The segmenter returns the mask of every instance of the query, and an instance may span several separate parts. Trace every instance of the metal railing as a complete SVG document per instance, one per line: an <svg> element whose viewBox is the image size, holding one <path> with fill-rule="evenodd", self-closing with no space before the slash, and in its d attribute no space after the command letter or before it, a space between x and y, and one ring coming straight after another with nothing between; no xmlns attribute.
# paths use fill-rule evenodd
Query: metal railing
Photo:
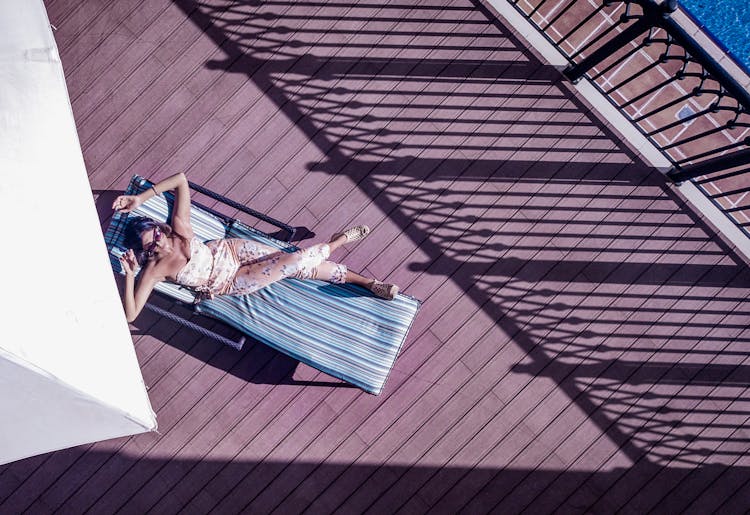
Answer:
<svg viewBox="0 0 750 515"><path fill-rule="evenodd" d="M606 0L597 4L587 0L509 0L568 59L569 65L564 74L573 82L586 78L628 118L671 163L672 168L666 175L675 182L692 181L750 237L750 93L711 56L671 15L678 8L675 0L658 3L653 0Z"/></svg>

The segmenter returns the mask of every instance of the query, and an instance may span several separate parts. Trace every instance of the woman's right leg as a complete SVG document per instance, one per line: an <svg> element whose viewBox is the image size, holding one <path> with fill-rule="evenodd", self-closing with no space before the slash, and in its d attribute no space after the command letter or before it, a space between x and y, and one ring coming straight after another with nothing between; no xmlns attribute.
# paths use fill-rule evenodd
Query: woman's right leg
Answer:
<svg viewBox="0 0 750 515"><path fill-rule="evenodd" d="M236 238L227 238L225 241L230 245L240 265L249 264L262 258L280 251L278 248L258 242L253 240Z"/></svg>
<svg viewBox="0 0 750 515"><path fill-rule="evenodd" d="M241 295L251 293L280 280L284 278L307 273L322 264L330 254L329 244L322 243L291 253L284 252L277 249L256 259L240 266L236 273L228 294L233 295Z"/></svg>

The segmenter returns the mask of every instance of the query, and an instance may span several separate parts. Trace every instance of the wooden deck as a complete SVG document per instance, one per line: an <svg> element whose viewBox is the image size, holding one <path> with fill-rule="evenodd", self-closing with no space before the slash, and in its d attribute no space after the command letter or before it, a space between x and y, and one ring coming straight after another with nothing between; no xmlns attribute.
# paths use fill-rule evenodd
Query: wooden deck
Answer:
<svg viewBox="0 0 750 515"><path fill-rule="evenodd" d="M239 353L146 313L133 326L134 343L160 426L159 432L56 452L0 467L0 513L361 513L549 513L746 512L750 507L750 396L750 269L658 174L645 166L601 119L479 2L436 0L366 2L183 0L46 0L66 74L82 147L103 224L111 201L133 173L159 178L183 169L193 181L302 227L313 242L355 221L373 226L372 236L338 256L353 269L395 282L425 303L383 394L375 398L257 344Z"/></svg>

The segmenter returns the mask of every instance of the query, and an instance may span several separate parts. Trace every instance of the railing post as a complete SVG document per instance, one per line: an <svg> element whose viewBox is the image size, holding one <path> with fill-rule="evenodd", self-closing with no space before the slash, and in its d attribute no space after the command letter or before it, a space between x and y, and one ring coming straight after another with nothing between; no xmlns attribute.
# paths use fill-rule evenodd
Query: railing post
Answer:
<svg viewBox="0 0 750 515"><path fill-rule="evenodd" d="M600 47L579 63L570 66L562 72L571 82L576 83L590 70L630 42L653 27L658 26L664 18L668 18L677 8L677 0L666 0L660 4L656 4L651 0L638 2L644 10L642 17L632 25Z"/></svg>
<svg viewBox="0 0 750 515"><path fill-rule="evenodd" d="M678 184L691 179L731 168L750 164L750 149L746 149L731 154L714 158L692 165L679 169L673 169L666 174L672 181Z"/></svg>

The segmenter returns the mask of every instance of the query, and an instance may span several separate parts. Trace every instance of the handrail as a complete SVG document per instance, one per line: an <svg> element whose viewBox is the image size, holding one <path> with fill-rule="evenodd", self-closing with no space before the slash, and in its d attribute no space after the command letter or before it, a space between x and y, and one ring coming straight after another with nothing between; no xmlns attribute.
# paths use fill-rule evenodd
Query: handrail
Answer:
<svg viewBox="0 0 750 515"><path fill-rule="evenodd" d="M676 184L691 180L747 235L750 216L750 195L743 197L750 182L750 94L672 15L678 8L677 0L605 0L597 7L587 1L571 0L550 6L543 0L539 2L509 0L516 10L535 26L560 52L569 63L563 74L574 83L586 77L653 145L673 165L666 175ZM641 59L642 67L623 77L621 65L631 59ZM709 183L724 194L709 193L705 188Z"/></svg>
<svg viewBox="0 0 750 515"><path fill-rule="evenodd" d="M271 217L270 216L255 210L197 184L189 181L190 188L202 194L240 211L250 215L259 220L264 221L286 232L287 234L283 241L290 242L295 238L296 228ZM223 220L229 224L233 219L201 204L200 207Z"/></svg>

